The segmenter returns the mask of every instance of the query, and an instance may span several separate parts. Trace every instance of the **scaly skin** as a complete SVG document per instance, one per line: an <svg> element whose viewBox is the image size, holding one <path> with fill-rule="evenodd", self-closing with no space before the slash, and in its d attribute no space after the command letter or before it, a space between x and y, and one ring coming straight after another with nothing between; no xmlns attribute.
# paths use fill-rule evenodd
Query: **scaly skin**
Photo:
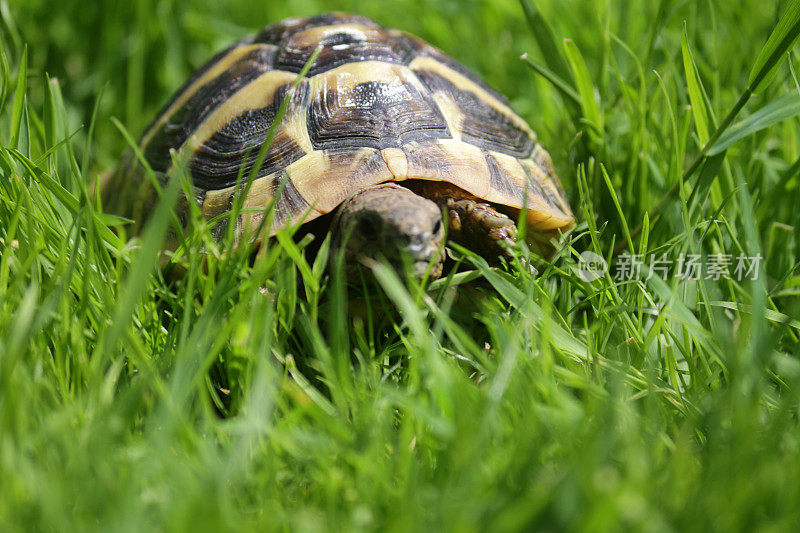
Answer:
<svg viewBox="0 0 800 533"><path fill-rule="evenodd" d="M516 243L517 235L517 230L515 222L504 214L499 212L488 204L467 198L458 199L450 198L446 204L448 208L449 220L448 237L458 243L486 258L491 262L494 258L502 256L511 256L510 247Z"/></svg>
<svg viewBox="0 0 800 533"><path fill-rule="evenodd" d="M430 276L433 280L441 275L444 258L444 230L439 206L432 201L417 195L406 188L394 183L385 183L370 187L350 197L339 207L332 226L334 250L344 247L347 265L358 263L367 265L382 257L399 267L407 260L416 276L422 278L430 267Z"/></svg>
<svg viewBox="0 0 800 533"><path fill-rule="evenodd" d="M453 186L438 182L406 182L407 187L392 183L380 184L366 189L352 196L339 207L333 223L333 244L336 249L344 246L349 266L358 263L367 264L383 256L398 267L407 257L415 275L421 278L430 269L430 277L434 279L441 275L445 255L443 247L444 233L441 222L441 208L446 207L448 215L448 238L481 255L491 262L502 256L510 256L510 246L515 244L518 231L513 220L490 205Z"/></svg>
<svg viewBox="0 0 800 533"><path fill-rule="evenodd" d="M515 221L488 204L459 188L445 183L424 181L409 183L409 187L418 194L446 207L448 212L448 238L482 256L491 262L502 256L511 257L509 246L515 245L517 238L517 229Z"/></svg>

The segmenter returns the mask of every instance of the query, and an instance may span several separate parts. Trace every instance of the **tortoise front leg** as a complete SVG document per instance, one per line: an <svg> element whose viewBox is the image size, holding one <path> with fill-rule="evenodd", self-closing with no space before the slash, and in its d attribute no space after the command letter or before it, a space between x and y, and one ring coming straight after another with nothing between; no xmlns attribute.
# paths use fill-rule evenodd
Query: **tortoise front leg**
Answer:
<svg viewBox="0 0 800 533"><path fill-rule="evenodd" d="M448 198L446 203L449 215L449 227L448 238L490 260L496 257L513 257L509 246L513 246L517 239L517 228L515 222L506 215L498 211L488 204L474 199L466 198Z"/></svg>

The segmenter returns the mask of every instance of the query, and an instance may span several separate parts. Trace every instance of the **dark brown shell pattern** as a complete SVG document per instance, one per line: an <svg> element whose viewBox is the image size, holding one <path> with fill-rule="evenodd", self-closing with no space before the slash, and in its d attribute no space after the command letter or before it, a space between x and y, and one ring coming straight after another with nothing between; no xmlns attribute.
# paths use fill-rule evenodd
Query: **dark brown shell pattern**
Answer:
<svg viewBox="0 0 800 533"><path fill-rule="evenodd" d="M305 77L297 84L272 142L246 196L238 225L257 225L274 199L275 210L270 235L289 222L308 221L329 212L355 192L382 182L421 179L451 183L485 201L514 208L526 207L531 230L544 233L574 226L574 218L550 158L526 122L510 109L506 100L466 68L422 40L398 30L386 29L363 17L338 13L284 20L230 46L197 71L174 96L145 133L139 145L153 169L165 177L173 171L173 156L186 163L194 184L196 202L208 220L229 211L242 175L249 176L282 102L318 45L323 48ZM218 235L228 223L223 221L214 231Z"/></svg>

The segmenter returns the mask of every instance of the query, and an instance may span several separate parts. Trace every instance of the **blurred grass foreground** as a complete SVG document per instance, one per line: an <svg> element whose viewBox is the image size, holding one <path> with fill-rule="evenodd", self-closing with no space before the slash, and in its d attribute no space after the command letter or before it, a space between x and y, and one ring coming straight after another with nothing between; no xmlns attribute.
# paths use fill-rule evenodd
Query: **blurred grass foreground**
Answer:
<svg viewBox="0 0 800 533"><path fill-rule="evenodd" d="M0 0L0 530L367 530L796 531L800 520L800 275L798 271L800 171L799 1L462 0L352 1L153 0L103 1ZM157 266L178 189L168 190L142 235L132 235L124 221L105 213L89 186L119 163L126 148L191 72L232 41L288 16L303 16L333 10L356 12L423 37L472 69L508 97L550 151L580 223L551 263L517 249L518 259L498 269L460 250L460 271L425 288L380 265L362 285L350 286L321 257L307 254L308 240L276 239L257 260L215 248L201 219L184 251L185 276L169 282Z"/></svg>

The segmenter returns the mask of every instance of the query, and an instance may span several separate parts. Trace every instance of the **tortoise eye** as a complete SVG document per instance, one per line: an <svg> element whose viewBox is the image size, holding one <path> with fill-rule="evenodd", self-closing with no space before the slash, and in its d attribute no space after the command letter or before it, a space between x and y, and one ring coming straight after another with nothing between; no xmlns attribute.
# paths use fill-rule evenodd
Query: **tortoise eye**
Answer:
<svg viewBox="0 0 800 533"><path fill-rule="evenodd" d="M381 226L382 226L380 218L372 216L361 216L357 224L357 231L367 240L373 240L377 238L381 230Z"/></svg>
<svg viewBox="0 0 800 533"><path fill-rule="evenodd" d="M442 230L442 223L441 219L437 219L434 225L433 230L433 235L438 235Z"/></svg>

